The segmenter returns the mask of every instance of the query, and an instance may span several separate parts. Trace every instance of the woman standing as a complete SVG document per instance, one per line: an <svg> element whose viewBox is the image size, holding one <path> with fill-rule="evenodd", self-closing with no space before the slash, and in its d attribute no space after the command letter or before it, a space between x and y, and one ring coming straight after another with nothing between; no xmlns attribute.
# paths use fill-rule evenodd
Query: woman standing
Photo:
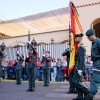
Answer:
<svg viewBox="0 0 100 100"><path fill-rule="evenodd" d="M41 65L40 58L37 58L36 61L36 66L37 64L36 69L36 79L37 81L40 80L40 69Z"/></svg>
<svg viewBox="0 0 100 100"><path fill-rule="evenodd" d="M66 80L67 76L67 62L65 58L64 58L62 63L63 69L64 81L67 81L67 78Z"/></svg>
<svg viewBox="0 0 100 100"><path fill-rule="evenodd" d="M56 78L57 70L56 61L54 57L53 60L51 64L51 70L52 68L51 73L51 81L54 82L55 82Z"/></svg>
<svg viewBox="0 0 100 100"><path fill-rule="evenodd" d="M57 77L59 82L63 81L63 75L62 66L62 62L60 58L58 58L57 61L56 66L57 64Z"/></svg>

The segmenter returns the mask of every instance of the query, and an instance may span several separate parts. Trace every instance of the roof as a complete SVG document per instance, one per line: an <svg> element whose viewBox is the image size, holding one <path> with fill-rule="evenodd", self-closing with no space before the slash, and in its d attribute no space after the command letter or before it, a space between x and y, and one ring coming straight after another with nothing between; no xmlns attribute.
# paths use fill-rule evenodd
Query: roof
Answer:
<svg viewBox="0 0 100 100"><path fill-rule="evenodd" d="M72 0L72 1L77 8L90 6L96 5L100 4L100 0L80 0L82 1L78 0Z"/></svg>
<svg viewBox="0 0 100 100"><path fill-rule="evenodd" d="M96 3L87 4L76 6L76 8L77 8L89 6L96 5L100 4L100 2L98 2Z"/></svg>
<svg viewBox="0 0 100 100"><path fill-rule="evenodd" d="M3 33L7 35L8 36L12 37L16 36L27 35L29 30L30 32L30 34L42 33L47 32L56 31L68 29L69 27L70 14L68 13L70 12L69 7L65 7L67 8L63 8L55 10L50 11L37 14L24 17L16 19L10 20L7 21L7 25L5 21L0 22L0 33ZM5 32L6 29L6 34Z"/></svg>

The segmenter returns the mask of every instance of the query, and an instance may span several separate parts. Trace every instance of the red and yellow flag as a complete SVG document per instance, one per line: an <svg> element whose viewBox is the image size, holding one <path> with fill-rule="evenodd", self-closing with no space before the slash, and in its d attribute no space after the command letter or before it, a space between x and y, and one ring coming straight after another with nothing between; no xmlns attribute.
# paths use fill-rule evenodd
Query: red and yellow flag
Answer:
<svg viewBox="0 0 100 100"><path fill-rule="evenodd" d="M70 27L71 33L70 32L71 36L71 40L70 51L70 56L69 69L69 75L70 73L73 69L75 64L75 55L77 48L77 43L75 41L75 35L83 32L83 30L79 21L78 17L78 13L73 3L71 1L69 5L70 7L70 13L71 23Z"/></svg>

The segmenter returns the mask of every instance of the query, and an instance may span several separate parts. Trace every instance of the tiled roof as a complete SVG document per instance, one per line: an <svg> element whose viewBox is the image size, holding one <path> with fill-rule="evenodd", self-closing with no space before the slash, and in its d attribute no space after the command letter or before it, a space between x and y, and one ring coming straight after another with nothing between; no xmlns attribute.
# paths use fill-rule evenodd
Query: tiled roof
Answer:
<svg viewBox="0 0 100 100"><path fill-rule="evenodd" d="M94 3L82 5L76 6L76 8L84 7L89 6L96 5L100 4L100 2L96 2L98 3Z"/></svg>

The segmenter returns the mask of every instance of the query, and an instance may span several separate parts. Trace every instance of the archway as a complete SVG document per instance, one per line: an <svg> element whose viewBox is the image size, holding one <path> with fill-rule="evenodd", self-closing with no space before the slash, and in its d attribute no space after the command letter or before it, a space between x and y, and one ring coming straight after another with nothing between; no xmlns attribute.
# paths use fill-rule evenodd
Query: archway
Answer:
<svg viewBox="0 0 100 100"><path fill-rule="evenodd" d="M61 44L68 43L70 41L68 40L65 40L61 41Z"/></svg>
<svg viewBox="0 0 100 100"><path fill-rule="evenodd" d="M17 45L13 46L13 48L18 48L23 46L21 45Z"/></svg>
<svg viewBox="0 0 100 100"><path fill-rule="evenodd" d="M100 38L100 18L95 19L92 23L91 26L95 31L96 35L96 37Z"/></svg>
<svg viewBox="0 0 100 100"><path fill-rule="evenodd" d="M38 46L40 45L47 44L44 42L40 42L39 41Z"/></svg>

